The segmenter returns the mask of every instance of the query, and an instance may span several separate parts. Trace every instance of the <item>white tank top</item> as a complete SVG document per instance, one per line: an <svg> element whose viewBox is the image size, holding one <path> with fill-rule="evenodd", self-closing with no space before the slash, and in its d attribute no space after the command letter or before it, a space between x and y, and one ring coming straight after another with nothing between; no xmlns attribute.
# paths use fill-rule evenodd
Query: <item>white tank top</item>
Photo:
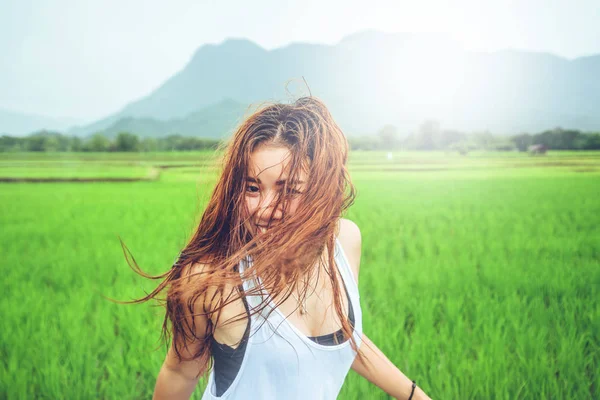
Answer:
<svg viewBox="0 0 600 400"><path fill-rule="evenodd" d="M252 315L250 321L250 334L241 366L235 378L227 390L220 396L216 396L214 367L210 373L208 383L203 395L202 400L219 399L241 400L250 399L330 400L336 399L354 360L356 355L348 340L338 345L322 345L314 342L285 319L285 315L276 306L270 297L268 305L262 312ZM362 317L358 287L347 258L337 238L335 242L334 258L349 295L355 318L353 335L359 347L362 341ZM249 290L257 284L262 285L260 278L246 280L243 284L244 290ZM261 302L257 296L247 296L249 308L254 308ZM240 273L249 261L244 259L240 264ZM270 309L274 309L266 319Z"/></svg>

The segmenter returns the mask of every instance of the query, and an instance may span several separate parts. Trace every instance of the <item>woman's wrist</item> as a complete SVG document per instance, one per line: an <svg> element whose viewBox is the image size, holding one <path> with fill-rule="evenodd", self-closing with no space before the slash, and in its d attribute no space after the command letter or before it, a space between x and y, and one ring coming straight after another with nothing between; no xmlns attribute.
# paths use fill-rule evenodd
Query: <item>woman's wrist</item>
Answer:
<svg viewBox="0 0 600 400"><path fill-rule="evenodd" d="M427 396L421 388L413 381L409 381L408 386L403 386L404 389L401 395L398 393L395 398L398 400L431 400L429 396ZM415 386L413 391L413 385Z"/></svg>
<svg viewBox="0 0 600 400"><path fill-rule="evenodd" d="M430 397L421 390L417 384L413 396L411 400L431 400Z"/></svg>

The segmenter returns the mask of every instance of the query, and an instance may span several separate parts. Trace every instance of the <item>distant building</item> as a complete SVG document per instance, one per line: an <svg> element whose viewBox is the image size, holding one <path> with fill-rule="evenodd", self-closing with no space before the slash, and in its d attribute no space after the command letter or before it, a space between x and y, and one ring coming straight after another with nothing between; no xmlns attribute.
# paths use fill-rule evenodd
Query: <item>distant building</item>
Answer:
<svg viewBox="0 0 600 400"><path fill-rule="evenodd" d="M548 149L545 145L539 144L535 144L537 145L532 145L528 147L528 152L532 155L537 155L537 154L541 155L545 154Z"/></svg>

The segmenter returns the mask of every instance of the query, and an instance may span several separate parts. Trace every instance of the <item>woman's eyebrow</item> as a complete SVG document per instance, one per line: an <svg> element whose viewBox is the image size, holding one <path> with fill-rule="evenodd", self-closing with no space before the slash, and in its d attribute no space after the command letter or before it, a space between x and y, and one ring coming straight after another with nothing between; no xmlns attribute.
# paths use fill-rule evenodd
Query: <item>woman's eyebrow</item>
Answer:
<svg viewBox="0 0 600 400"><path fill-rule="evenodd" d="M247 176L246 179L247 181L257 183L261 183L260 179L258 179L251 177ZM293 185L298 184L302 184L306 182L302 181L290 181L289 185L290 184ZM284 179L282 180L280 180L276 181L276 185L282 185L284 184L286 180Z"/></svg>

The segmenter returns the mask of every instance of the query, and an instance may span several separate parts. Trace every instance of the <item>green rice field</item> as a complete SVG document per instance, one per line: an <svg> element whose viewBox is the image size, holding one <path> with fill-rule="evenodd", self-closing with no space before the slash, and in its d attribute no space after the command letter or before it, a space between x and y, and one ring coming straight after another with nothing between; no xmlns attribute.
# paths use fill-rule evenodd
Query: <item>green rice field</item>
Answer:
<svg viewBox="0 0 600 400"><path fill-rule="evenodd" d="M542 157L518 153L475 153L395 152L392 159L382 152L352 152L348 166L359 195L346 216L361 228L363 244L359 285L365 334L408 376L434 399L600 399L600 152L550 152ZM0 154L0 264L1 282L0 399L150 399L165 352L159 341L163 310L151 304L122 305L109 302L103 296L126 300L140 297L155 286L129 269L120 246L121 237L143 269L156 275L167 270L195 228L217 177L216 159L213 152L139 154L38 154L22 153ZM351 370L339 399L388 399L387 395ZM200 399L205 383L201 380L193 397Z"/></svg>

